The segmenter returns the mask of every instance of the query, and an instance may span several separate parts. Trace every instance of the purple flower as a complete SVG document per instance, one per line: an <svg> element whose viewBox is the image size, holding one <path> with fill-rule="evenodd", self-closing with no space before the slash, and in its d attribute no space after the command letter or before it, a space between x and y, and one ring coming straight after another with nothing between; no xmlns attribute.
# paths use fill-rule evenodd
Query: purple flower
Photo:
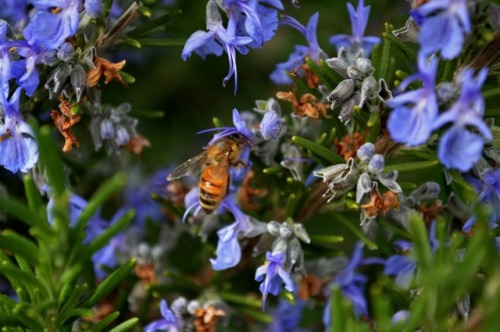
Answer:
<svg viewBox="0 0 500 332"><path fill-rule="evenodd" d="M223 0L223 6L229 14L230 20L235 20L237 23L239 35L246 35L254 40L247 46L254 48L261 47L265 41L269 40L273 37L278 26L278 13L276 8L282 10L284 9L283 5L280 0L253 0L249 1L241 0ZM269 5L275 8L266 7L263 4Z"/></svg>
<svg viewBox="0 0 500 332"><path fill-rule="evenodd" d="M6 19L17 28L20 29L24 26L28 18L27 7L27 0L3 0L0 9L0 16L2 19Z"/></svg>
<svg viewBox="0 0 500 332"><path fill-rule="evenodd" d="M110 268L114 268L118 265L117 256L118 251L124 251L126 243L126 237L124 233L120 233L111 239L108 244L99 250L94 253L92 257L92 261L94 265L94 270L97 278L101 280L107 276L107 272L101 268L103 267Z"/></svg>
<svg viewBox="0 0 500 332"><path fill-rule="evenodd" d="M493 136L489 128L483 120L484 110L484 100L481 92L481 88L487 75L488 70L485 68L480 71L475 79L473 77L473 69L467 69L458 75L462 85L462 90L459 98L448 111L440 115L434 123L433 128L435 129L440 127L447 123L452 123L452 126L445 132L441 138L438 149L438 155L439 159L444 166L448 168L454 168L464 172L470 169L479 159L482 153L484 145L484 140L492 140ZM474 132L470 132L466 127L474 127L483 137Z"/></svg>
<svg viewBox="0 0 500 332"><path fill-rule="evenodd" d="M272 81L277 84L290 84L291 80L287 73L292 71L296 68L301 66L304 62L305 57L308 57L315 61L317 61L325 56L325 54L321 49L318 44L316 31L319 17L319 13L315 13L311 17L308 23L307 27L305 27L299 22L290 16L284 15L279 24L291 26L296 29L305 36L308 44L307 46L297 45L295 47L295 51L291 54L286 62L277 64L275 70L269 75Z"/></svg>
<svg viewBox="0 0 500 332"><path fill-rule="evenodd" d="M220 131L219 133L215 134L211 141L210 141L208 145L211 145L218 140L224 137L236 135L241 135L250 142L253 140L254 135L240 115L236 107L233 111L233 121L234 127L224 127L207 129L197 133L204 133L214 131Z"/></svg>
<svg viewBox="0 0 500 332"><path fill-rule="evenodd" d="M282 298L280 298L278 307L272 312L272 321L268 327L267 331L274 332L288 332L292 331L297 332L303 332L308 331L299 327L300 320L303 312L306 306L306 302L297 297L295 300L295 304L290 303L290 302Z"/></svg>
<svg viewBox="0 0 500 332"><path fill-rule="evenodd" d="M282 127L281 120L278 115L274 110L265 113L263 118L259 125L262 135L265 140L269 140L276 139L279 135L281 131Z"/></svg>
<svg viewBox="0 0 500 332"><path fill-rule="evenodd" d="M370 54L372 47L376 44L380 43L380 37L369 36L365 37L363 36L365 31L370 11L370 6L364 6L364 0L359 0L356 11L351 3L347 3L352 29L352 36L342 34L331 36L329 42L338 48L345 47L355 53L360 49L364 50L366 57Z"/></svg>
<svg viewBox="0 0 500 332"><path fill-rule="evenodd" d="M410 256L406 255L401 255L397 254L390 257L386 261L384 270L384 274L388 275L392 275L396 276L395 283L400 287L406 289L409 287L415 272L417 266L414 260ZM400 251L409 251L412 247L411 243L407 241L397 241L396 245Z"/></svg>
<svg viewBox="0 0 500 332"><path fill-rule="evenodd" d="M17 84L26 91L27 96L32 96L39 83L39 77L35 65L41 61L41 53L37 51L37 47L30 47L26 41L18 40L11 41L7 39L7 31L8 27L6 21L0 21L0 84L5 98L7 98L9 91L9 82L11 79L15 79ZM19 57L19 60L12 61L13 55L11 50L16 50L14 57Z"/></svg>
<svg viewBox="0 0 500 332"><path fill-rule="evenodd" d="M359 240L356 244L352 257L348 264L335 276L333 282L339 286L342 294L352 302L356 313L359 316L368 316L368 311L366 299L364 295L364 289L368 279L364 276L354 271L361 266L372 264L384 264L385 260L378 258L369 258L363 259L363 244ZM331 298L325 308L323 318L323 322L327 328L330 324L332 317L330 317L331 311Z"/></svg>
<svg viewBox="0 0 500 332"><path fill-rule="evenodd" d="M217 232L219 239L216 252L217 257L214 259L210 259L210 261L214 270L224 270L236 266L239 262L241 258L241 248L238 239L239 232L245 235L252 231L254 227L252 225L248 216L242 212L236 203L232 195L230 195L225 198L221 204L221 208L227 210L232 214L236 221L232 224L221 229Z"/></svg>
<svg viewBox="0 0 500 332"><path fill-rule="evenodd" d="M241 258L241 248L238 239L238 235L240 230L238 220L232 224L221 229L217 232L219 239L217 246L216 254L217 258L213 259L211 257L210 261L214 270L224 270L236 266L239 262Z"/></svg>
<svg viewBox="0 0 500 332"><path fill-rule="evenodd" d="M206 18L208 31L197 31L190 36L186 43L182 52L182 57L184 61L194 52L198 53L203 58L209 54L221 55L224 50L227 53L229 62L229 73L223 80L223 86L234 74L235 80L235 94L237 90L236 50L245 55L249 50L244 46L249 44L253 41L251 37L237 35L237 23L234 18L229 20L227 30L222 24L222 20L219 13L217 4L214 0L210 0L207 4L207 13Z"/></svg>
<svg viewBox="0 0 500 332"><path fill-rule="evenodd" d="M69 37L74 35L77 30L79 22L79 7L81 4L81 0L30 0L36 9L35 13L32 17L28 25L24 30L24 36L30 45L37 45L45 49L56 49Z"/></svg>
<svg viewBox="0 0 500 332"><path fill-rule="evenodd" d="M286 284L284 288L290 292L295 292L295 285L288 271L286 271L284 267L286 258L283 252L274 253L268 252L266 254L267 263L256 270L255 279L257 281L261 281L260 290L262 294L263 310L265 310L265 306L268 293L277 296L281 290L282 283Z"/></svg>
<svg viewBox="0 0 500 332"><path fill-rule="evenodd" d="M416 80L421 80L423 84L422 88L406 92L395 97L388 102L388 105L394 109L391 113L387 125L392 138L396 141L411 146L415 146L425 143L429 137L432 131L434 123L438 115L438 106L437 97L435 93L435 78L437 71L438 60L434 58L429 62L421 55L418 60L419 73L411 76L404 80L400 85L400 89L403 90L411 83Z"/></svg>
<svg viewBox="0 0 500 332"><path fill-rule="evenodd" d="M471 32L471 24L466 0L434 0L423 4L416 9L417 14L421 16L423 21L419 37L419 42L421 46L421 53L426 56L438 51L440 51L443 58L450 59L457 57L462 50L464 42L464 36Z"/></svg>
<svg viewBox="0 0 500 332"><path fill-rule="evenodd" d="M176 332L181 330L180 322L176 315L169 309L167 305L167 301L163 299L160 303L160 311L163 318L154 321L144 327L144 332L152 332L163 331Z"/></svg>
<svg viewBox="0 0 500 332"><path fill-rule="evenodd" d="M478 201L482 204L490 206L492 210L492 212L489 220L491 228L497 228L497 222L500 218L500 169L487 168L480 175L480 180L472 177L467 177L468 182L470 183L478 194ZM476 221L476 216L474 215L466 221L462 229L463 232L467 232L471 230Z"/></svg>
<svg viewBox="0 0 500 332"><path fill-rule="evenodd" d="M38 159L38 148L31 127L26 123L23 120L19 110L19 102L22 88L18 88L8 101L4 93L8 93L8 90L0 94L0 164L11 172L15 173L19 171L26 172L33 168Z"/></svg>
<svg viewBox="0 0 500 332"><path fill-rule="evenodd" d="M95 18L101 15L102 14L103 6L103 1L101 0L85 0L84 7L85 5L85 10L88 15L93 18Z"/></svg>

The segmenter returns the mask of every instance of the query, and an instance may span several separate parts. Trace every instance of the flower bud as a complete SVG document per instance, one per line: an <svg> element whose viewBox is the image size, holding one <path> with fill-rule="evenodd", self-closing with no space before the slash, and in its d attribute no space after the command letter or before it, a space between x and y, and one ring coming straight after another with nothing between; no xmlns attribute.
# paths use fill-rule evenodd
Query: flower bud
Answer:
<svg viewBox="0 0 500 332"><path fill-rule="evenodd" d="M130 139L129 133L127 131L124 127L120 127L116 132L115 140L116 144L120 146L125 145L129 143Z"/></svg>
<svg viewBox="0 0 500 332"><path fill-rule="evenodd" d="M280 224L276 221L270 221L267 225L268 230L269 234L274 235L272 236L276 236L279 234L280 228Z"/></svg>
<svg viewBox="0 0 500 332"><path fill-rule="evenodd" d="M385 161L383 156L379 154L375 154L370 160L368 164L368 171L374 174L377 174L382 171L385 165Z"/></svg>
<svg viewBox="0 0 500 332"><path fill-rule="evenodd" d="M295 235L296 236L304 242L309 244L311 241L309 236L303 224L299 223L294 223L293 226L293 231Z"/></svg>
<svg viewBox="0 0 500 332"><path fill-rule="evenodd" d="M85 0L84 4L86 13L91 17L96 18L101 15L103 8L103 1L101 0Z"/></svg>
<svg viewBox="0 0 500 332"><path fill-rule="evenodd" d="M291 233L292 235L292 230L290 226L286 223L282 223L279 230L279 233L281 237L286 238L290 237Z"/></svg>
<svg viewBox="0 0 500 332"><path fill-rule="evenodd" d="M100 137L103 139L108 139L114 136L114 127L112 123L109 119L105 118L107 119L103 119L100 124Z"/></svg>
<svg viewBox="0 0 500 332"><path fill-rule="evenodd" d="M186 312L187 308L187 299L184 297L178 297L172 302L171 307L172 313L173 311L176 316L180 316L182 315Z"/></svg>
<svg viewBox="0 0 500 332"><path fill-rule="evenodd" d="M75 51L73 47L69 42L66 42L62 44L57 51L57 57L62 61L66 62L70 60L71 60L75 53Z"/></svg>
<svg viewBox="0 0 500 332"><path fill-rule="evenodd" d="M276 139L279 135L281 131L281 122L276 112L270 111L265 114L259 126L261 131L262 136L267 140Z"/></svg>
<svg viewBox="0 0 500 332"><path fill-rule="evenodd" d="M356 193L356 203L358 203L359 204L365 195L372 192L372 181L370 175L366 173L363 173L358 180L357 184Z"/></svg>
<svg viewBox="0 0 500 332"><path fill-rule="evenodd" d="M362 73L366 74L370 74L374 72L374 67L373 67L370 59L362 57L356 59L356 68Z"/></svg>
<svg viewBox="0 0 500 332"><path fill-rule="evenodd" d="M375 152L375 147L373 143L364 143L357 151L357 155L360 160L365 163L369 162L370 160L373 156Z"/></svg>
<svg viewBox="0 0 500 332"><path fill-rule="evenodd" d="M337 86L327 97L327 101L332 103L331 104L331 108L333 109L337 101L338 102L342 102L349 98L353 93L354 91L355 84L353 80L351 79L347 79L342 81L337 85Z"/></svg>
<svg viewBox="0 0 500 332"><path fill-rule="evenodd" d="M197 309L201 308L201 305L199 301L197 300L191 300L187 305L187 311L189 314L194 315Z"/></svg>
<svg viewBox="0 0 500 332"><path fill-rule="evenodd" d="M361 108L367 100L373 97L377 88L377 82L373 76L369 76L364 79L362 84L361 89L360 101L358 105Z"/></svg>
<svg viewBox="0 0 500 332"><path fill-rule="evenodd" d="M82 66L79 64L77 64L71 73L70 80L71 85L75 93L77 102L79 102L86 86L86 73Z"/></svg>

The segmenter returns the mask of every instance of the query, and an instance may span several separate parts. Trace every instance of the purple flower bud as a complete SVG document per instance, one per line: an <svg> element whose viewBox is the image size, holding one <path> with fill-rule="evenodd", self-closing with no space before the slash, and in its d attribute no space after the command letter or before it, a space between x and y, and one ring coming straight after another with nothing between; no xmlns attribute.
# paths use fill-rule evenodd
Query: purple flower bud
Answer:
<svg viewBox="0 0 500 332"><path fill-rule="evenodd" d="M101 0L85 0L85 5L84 3L86 13L90 16L90 17L95 18L101 15L103 8L103 1Z"/></svg>
<svg viewBox="0 0 500 332"><path fill-rule="evenodd" d="M267 140L276 139L279 135L281 131L281 122L276 112L270 111L265 114L259 126L263 137Z"/></svg>
<svg viewBox="0 0 500 332"><path fill-rule="evenodd" d="M62 44L57 51L57 57L62 61L68 62L73 56L75 53L75 51L73 47L70 43L66 42Z"/></svg>
<svg viewBox="0 0 500 332"><path fill-rule="evenodd" d="M115 140L118 145L125 145L129 143L130 139L130 138L129 134L125 128L121 127L116 131L116 135Z"/></svg>
<svg viewBox="0 0 500 332"><path fill-rule="evenodd" d="M383 156L379 154L375 154L370 160L368 166L368 171L374 174L377 174L382 171L385 165L385 161Z"/></svg>
<svg viewBox="0 0 500 332"><path fill-rule="evenodd" d="M365 163L367 163L373 156L375 152L375 147L373 143L366 143L360 147L357 151L357 155L360 160Z"/></svg>
<svg viewBox="0 0 500 332"><path fill-rule="evenodd" d="M100 123L100 135L102 139L108 139L114 136L114 129L113 125L110 120L106 118Z"/></svg>

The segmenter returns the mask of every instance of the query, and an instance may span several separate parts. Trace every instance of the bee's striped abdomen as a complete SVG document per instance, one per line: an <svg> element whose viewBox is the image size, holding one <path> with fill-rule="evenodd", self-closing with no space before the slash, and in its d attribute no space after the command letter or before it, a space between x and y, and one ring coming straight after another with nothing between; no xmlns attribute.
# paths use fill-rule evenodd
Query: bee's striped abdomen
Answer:
<svg viewBox="0 0 500 332"><path fill-rule="evenodd" d="M200 191L199 197L200 205L207 214L212 213L218 207L225 196L227 191L229 173L226 167L216 166L211 165L205 167L200 177L199 187Z"/></svg>

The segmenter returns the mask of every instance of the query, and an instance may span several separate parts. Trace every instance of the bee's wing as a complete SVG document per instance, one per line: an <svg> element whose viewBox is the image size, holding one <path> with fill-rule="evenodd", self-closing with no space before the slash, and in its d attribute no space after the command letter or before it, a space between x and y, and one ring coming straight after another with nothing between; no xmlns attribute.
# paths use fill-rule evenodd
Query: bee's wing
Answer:
<svg viewBox="0 0 500 332"><path fill-rule="evenodd" d="M197 174L201 171L206 161L207 157L207 153L202 153L190 159L189 159L178 166L166 177L168 181L174 180L184 176Z"/></svg>

